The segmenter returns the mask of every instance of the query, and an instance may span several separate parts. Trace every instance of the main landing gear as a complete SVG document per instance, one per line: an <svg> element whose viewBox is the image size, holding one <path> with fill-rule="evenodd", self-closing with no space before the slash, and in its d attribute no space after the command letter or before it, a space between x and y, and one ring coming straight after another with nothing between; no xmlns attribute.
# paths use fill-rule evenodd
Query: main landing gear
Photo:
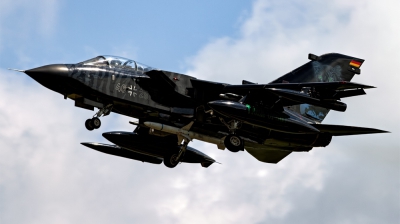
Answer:
<svg viewBox="0 0 400 224"><path fill-rule="evenodd" d="M99 110L91 119L87 119L85 123L85 128L86 126L87 130L92 131L92 130L100 128L101 124L99 117L104 116L105 116L109 115L112 109L113 105L111 104L110 104L105 107Z"/></svg>
<svg viewBox="0 0 400 224"><path fill-rule="evenodd" d="M225 146L228 150L232 152L236 152L243 151L244 149L244 143L242 139L237 135L233 134L229 134L229 135L225 137L224 142Z"/></svg>
<svg viewBox="0 0 400 224"><path fill-rule="evenodd" d="M183 144L183 145L180 146L180 150L177 152L169 154L165 156L163 161L165 166L166 166L169 168L173 168L177 166L181 160L182 160L187 148L188 143L189 143L186 139Z"/></svg>
<svg viewBox="0 0 400 224"><path fill-rule="evenodd" d="M244 142L242 138L235 134L235 131L241 127L241 122L236 120L232 120L228 122L224 122L226 121L222 118L220 118L220 120L229 130L230 134L225 137L224 142L225 146L229 151L234 152L244 151Z"/></svg>
<svg viewBox="0 0 400 224"><path fill-rule="evenodd" d="M163 161L165 166L172 168L176 167L182 160L184 156L187 149L187 147L189 143L192 139L187 135L182 132L178 134L177 133L178 140L178 144L180 144L183 140L183 144L181 145L180 146L179 151L171 153L165 156ZM193 121L188 124L189 125L184 126L181 130L185 131L189 131L194 122Z"/></svg>

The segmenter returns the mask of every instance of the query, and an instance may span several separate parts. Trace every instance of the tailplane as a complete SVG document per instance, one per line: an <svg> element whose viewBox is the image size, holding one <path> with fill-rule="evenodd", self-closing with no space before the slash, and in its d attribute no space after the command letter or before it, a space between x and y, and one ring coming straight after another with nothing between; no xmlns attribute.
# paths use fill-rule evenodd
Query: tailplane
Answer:
<svg viewBox="0 0 400 224"><path fill-rule="evenodd" d="M360 67L365 60L345 55L336 53L330 53L319 56L310 53L308 57L311 61L280 77L272 82L270 83L298 83L317 82L321 82L350 81L355 74L360 74ZM298 104L288 108L299 113L318 122L322 122L328 113L329 109L308 104Z"/></svg>
<svg viewBox="0 0 400 224"><path fill-rule="evenodd" d="M388 131L381 130L372 128L358 127L340 125L336 125L318 124L313 124L311 125L318 129L322 132L325 133L329 133L333 136L341 136L354 135L365 134L384 133L388 133Z"/></svg>

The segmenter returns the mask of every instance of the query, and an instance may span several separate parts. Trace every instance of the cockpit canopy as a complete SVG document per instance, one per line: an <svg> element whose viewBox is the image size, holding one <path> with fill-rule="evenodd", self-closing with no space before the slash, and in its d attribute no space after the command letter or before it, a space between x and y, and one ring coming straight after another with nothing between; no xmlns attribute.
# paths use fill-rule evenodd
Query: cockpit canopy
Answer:
<svg viewBox="0 0 400 224"><path fill-rule="evenodd" d="M135 61L130 59L125 58L116 56L112 56L102 55L104 56L100 56L78 63L82 65L101 66L106 66L112 68L119 68L132 69L135 71L143 73L154 69L156 69L151 67Z"/></svg>

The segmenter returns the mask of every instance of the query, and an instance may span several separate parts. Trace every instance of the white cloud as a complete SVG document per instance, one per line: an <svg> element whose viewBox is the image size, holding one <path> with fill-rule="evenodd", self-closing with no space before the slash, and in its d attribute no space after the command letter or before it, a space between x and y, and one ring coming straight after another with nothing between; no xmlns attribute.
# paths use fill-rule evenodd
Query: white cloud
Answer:
<svg viewBox="0 0 400 224"><path fill-rule="evenodd" d="M295 223L385 223L397 221L399 208L398 198L399 174L398 142L395 134L337 138L326 149L318 148L309 153L294 153L276 165L261 163L245 152L233 153L217 150L215 146L199 142L190 145L210 155L223 164L204 169L200 165L182 164L173 169L138 162L106 155L81 146L79 142L90 141L107 142L101 138L100 133L113 130L132 130L133 126L128 124L129 118L115 115L102 119L103 126L99 131L87 132L82 124L93 112L74 108L71 101L64 101L61 95L52 92L37 84L31 85L28 77L18 73L0 70L0 146L0 223L111 223L205 223ZM350 109L345 113L331 113L327 119L327 123L335 123L375 127L398 132L399 117L395 114L400 108L395 96L399 95L395 64L400 52L396 25L400 18L394 13L399 3L387 2L394 7L385 8L377 2L369 1L358 2L336 1L327 3L294 1L283 3L276 1L256 1L249 18L244 20L239 38L223 37L210 43L189 60L193 67L187 74L207 79L232 83L240 83L242 78L261 83L266 83L304 63L309 52L319 54L335 51L367 59L363 67L362 75L356 77L353 81L380 86L376 90L367 91L369 95L347 100Z"/></svg>
<svg viewBox="0 0 400 224"><path fill-rule="evenodd" d="M8 44L14 40L19 39L26 40L37 35L41 37L49 37L53 34L58 17L60 3L56 0L40 0L36 1L22 0L2 0L0 3L0 34L0 52L6 44ZM25 57L21 52L21 56Z"/></svg>
<svg viewBox="0 0 400 224"><path fill-rule="evenodd" d="M400 118L394 114L400 110L400 104L396 97L400 92L397 86L400 80L395 66L400 55L400 44L398 40L400 30L395 27L400 21L400 17L396 12L400 7L400 3L396 1L377 2L371 1L354 2L342 1L321 2L317 1L306 2L295 1L285 2L283 1L255 1L251 16L243 23L240 38L222 37L208 44L195 56L188 61L193 67L187 74L200 78L238 84L243 79L260 83L267 83L307 62L307 53L322 54L332 52L338 52L366 59L362 69L362 75L354 77L353 81L377 86L380 88L367 91L368 96L356 97L344 100L349 106L345 113L331 112L325 122L329 123L380 128L396 132L392 134L335 138L327 149L315 148L313 154L291 155L281 163L286 164L284 174L288 179L276 181L279 188L292 192L300 185L312 188L302 191L314 198L306 202L299 200L301 193L291 194L291 198L285 198L285 193L278 197L287 199L283 202L288 207L279 221L284 223L292 221L309 223L314 219L320 219L306 211L307 206L313 210L326 211L313 199L323 198L323 194L332 196L344 197L348 192L340 186L363 187L363 193L354 192L351 196L352 203L361 209L356 209L335 201L337 213L327 216L330 220L324 220L325 223L355 222L372 223L385 217L385 213L364 205L365 201L379 201L388 205L384 207L390 211L391 216L386 216L386 220L399 220L398 206L399 193L394 186L387 190L387 184L393 181L399 185L399 155L397 150L400 146L396 133L400 131ZM384 199L377 191L390 191L397 199ZM383 176L380 177L381 183L374 183L374 177L369 176L371 169ZM365 173L357 177L352 171L364 168ZM295 167L304 162L309 165L299 172ZM303 211L303 219L295 219L297 210ZM265 178L272 179L280 174L269 172ZM268 214L268 207L258 206L260 212ZM273 220L270 215L260 216L265 222ZM341 216L347 210L352 211L345 217ZM388 175L384 175L388 166L391 171ZM333 189L329 184L333 184L338 189ZM338 195L336 190L345 191ZM243 167L251 169L252 164ZM351 183L342 185L343 181ZM331 183L335 180L342 183ZM355 178L359 182L351 182ZM342 176L341 181L336 176Z"/></svg>
<svg viewBox="0 0 400 224"><path fill-rule="evenodd" d="M264 217L283 217L290 209L290 204L286 202L287 189L296 182L302 189L318 189L308 183L319 182L322 177L320 172L310 173L309 166L312 156L295 164L283 163L277 166L267 165L269 173L263 179L257 175L258 171L267 167L244 153L234 154L224 151L216 151L214 146L198 142L192 145L213 153L224 165L214 165L207 169L202 168L198 165L182 164L173 170L160 166L151 165L105 155L81 146L78 142L89 141L106 142L100 138L100 132L87 132L82 123L92 112L74 108L71 101L64 101L61 95L50 91L37 84L27 85L29 77L24 74L1 70L0 94L5 97L0 103L0 143L3 147L0 151L0 182L2 203L0 202L2 222L9 223L48 223L57 222L64 223L79 222L85 219L89 222L106 223L113 221L145 220L151 222L184 223L189 220L194 223L209 222L229 222L238 223L246 221L256 222ZM128 118L119 116L103 118L103 130L132 130L132 126L127 123ZM253 181L256 186L248 186ZM263 213L256 212L261 208ZM313 163L317 168L319 163Z"/></svg>

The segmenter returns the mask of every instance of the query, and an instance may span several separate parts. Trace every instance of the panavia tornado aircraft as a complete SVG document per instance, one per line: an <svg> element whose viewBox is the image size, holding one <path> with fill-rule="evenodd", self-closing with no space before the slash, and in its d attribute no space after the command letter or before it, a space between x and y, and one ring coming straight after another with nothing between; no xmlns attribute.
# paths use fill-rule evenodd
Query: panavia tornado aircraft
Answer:
<svg viewBox="0 0 400 224"><path fill-rule="evenodd" d="M210 166L215 160L195 149L188 146L189 142L195 139L215 144L219 149L227 149L232 152L246 151L260 161L268 163L277 163L293 152L309 151L314 147L325 147L331 142L332 136L340 136L361 134L382 133L387 132L377 129L338 125L320 124L330 110L345 111L347 106L340 99L366 94L364 89L375 88L371 86L350 82L355 74L360 74L360 67L365 60L336 53L331 53L318 56L309 53L310 61L268 84L258 84L243 80L242 85L234 85L197 79L190 76L157 69L126 58L111 56L100 56L75 64L54 64L23 71L42 85L75 101L75 106L90 110L99 109L93 117L85 121L85 125L88 130L98 129L101 123L99 118L112 112L136 118L138 122L130 122L137 126L133 132L116 131L103 133L104 137L115 145L96 143L81 143L86 146L101 152L113 155L156 164L163 163L171 169L181 162L199 163L204 167Z"/></svg>

